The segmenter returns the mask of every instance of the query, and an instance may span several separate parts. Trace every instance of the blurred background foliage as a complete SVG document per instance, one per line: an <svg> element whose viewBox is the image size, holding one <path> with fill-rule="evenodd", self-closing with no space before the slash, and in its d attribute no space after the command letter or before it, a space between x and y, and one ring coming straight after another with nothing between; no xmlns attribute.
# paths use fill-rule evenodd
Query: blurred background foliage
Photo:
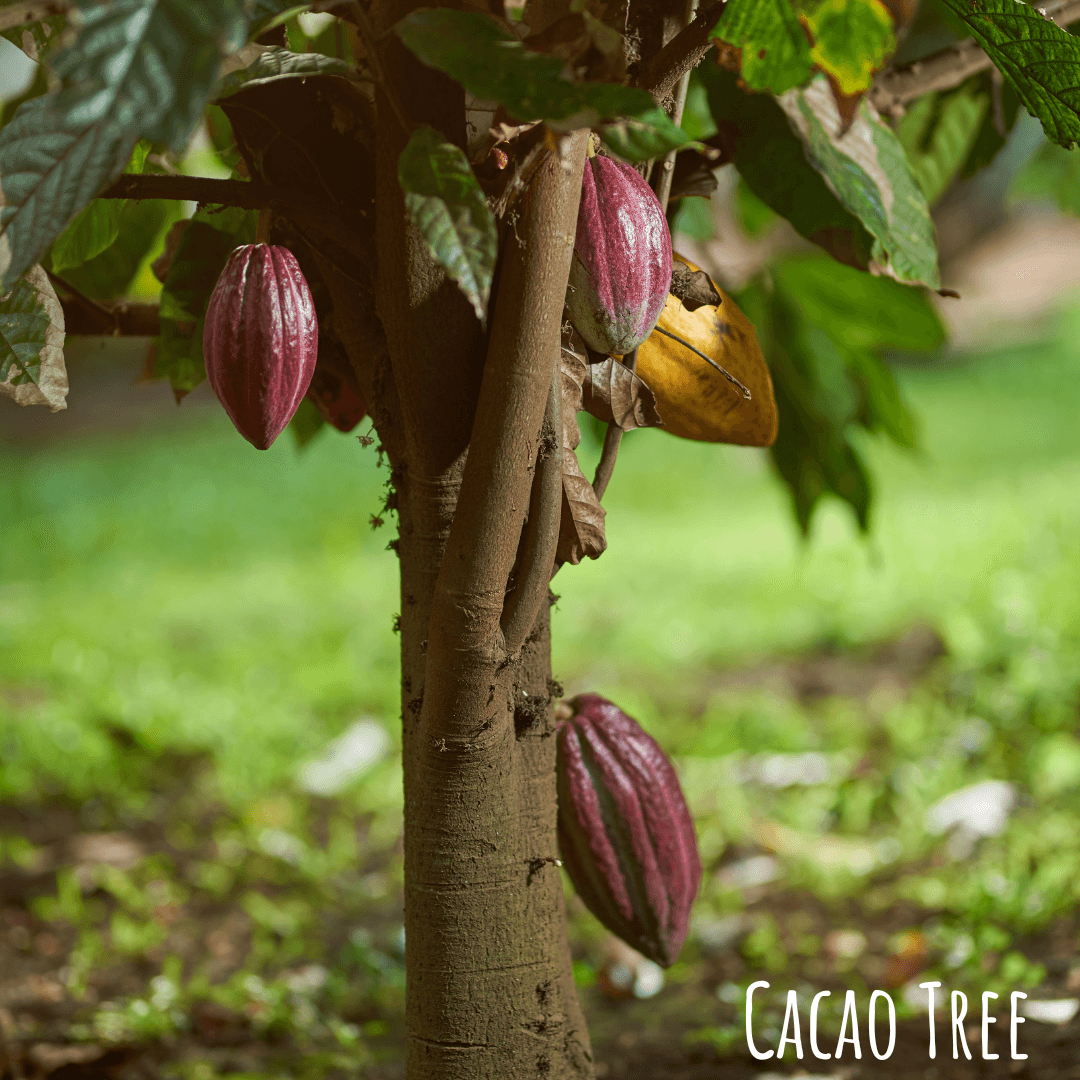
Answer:
<svg viewBox="0 0 1080 1080"><path fill-rule="evenodd" d="M679 441L653 429L627 437L607 503L610 552L555 578L554 669L568 692L599 691L639 718L676 758L696 820L707 873L686 952L666 976L615 944L568 890L575 964L606 1069L651 1030L721 1054L738 1048L744 986L762 976L782 988L889 988L904 1015L914 1015L918 981L1071 1002L1080 990L1076 909L1080 884L1080 502L1080 244L1077 155L1047 144L1038 125L1006 99L1007 140L989 123L990 79L977 76L957 90L918 101L896 128L935 212L946 284L965 298L940 300L839 265L802 240L728 164L713 197L676 200L676 245L733 291L756 325L777 376L784 434L773 453ZM403 1007L396 566L378 449L325 428L255 454L200 385L177 411L163 383L139 383L141 344L70 342L71 410L54 417L0 412L0 1027L6 1038L69 1051L64 1066L150 1046L163 1076L394 1075ZM122 207L118 241L64 275L96 298L157 299L162 287L150 267L184 208L144 201ZM224 116L215 113L177 169L227 177L235 166ZM963 35L941 16L915 25L901 48L915 54ZM306 17L289 25L291 47L339 48L334 28ZM693 82L686 128L698 139L714 136L706 86Z"/></svg>

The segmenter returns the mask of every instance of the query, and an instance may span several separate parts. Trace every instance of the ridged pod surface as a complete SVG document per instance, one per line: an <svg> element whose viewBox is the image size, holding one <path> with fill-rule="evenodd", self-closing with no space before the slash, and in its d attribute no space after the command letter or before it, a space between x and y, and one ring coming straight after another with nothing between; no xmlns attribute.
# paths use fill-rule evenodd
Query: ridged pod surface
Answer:
<svg viewBox="0 0 1080 1080"><path fill-rule="evenodd" d="M766 447L775 443L778 429L778 414L771 377L752 323L738 307L732 297L713 284L723 303L688 310L675 294L668 297L653 334L639 346L636 371L654 393L664 432L691 440ZM659 333L662 329L678 336L729 371L753 392L747 401L718 370L676 340ZM696 272L698 268L676 252L674 258Z"/></svg>
<svg viewBox="0 0 1080 1080"><path fill-rule="evenodd" d="M222 272L209 302L203 336L203 349L209 383L240 433L258 449L267 449L290 421L311 383L318 351L318 325L310 290L295 258L287 248L259 243L235 248Z"/></svg>
<svg viewBox="0 0 1080 1080"><path fill-rule="evenodd" d="M698 891L702 872L694 827L673 766L657 743L632 719L611 702L588 693L569 702L574 714L561 725L557 737L558 835L563 863L585 905L607 928L645 956L666 968L676 960L687 935L691 907Z"/></svg>
<svg viewBox="0 0 1080 1080"><path fill-rule="evenodd" d="M672 259L671 240L666 220L653 191L632 166L599 156L586 161L567 298L571 322L591 349L608 354L624 354L643 342L650 334L666 302L671 283Z"/></svg>

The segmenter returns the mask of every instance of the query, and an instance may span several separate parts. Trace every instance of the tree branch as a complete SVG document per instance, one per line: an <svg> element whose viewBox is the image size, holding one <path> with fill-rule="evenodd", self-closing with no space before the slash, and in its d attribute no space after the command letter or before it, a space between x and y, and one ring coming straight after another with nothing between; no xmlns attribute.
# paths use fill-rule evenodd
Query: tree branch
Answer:
<svg viewBox="0 0 1080 1080"><path fill-rule="evenodd" d="M421 721L443 726L456 715L477 717L487 709L457 711L443 695L455 699L472 673L466 655L482 665L498 661L505 648L501 626L506 584L515 559L531 485L529 467L536 451L536 437L560 353L562 312L573 247L588 131L583 129L563 139L563 153L551 156L529 190L518 227L521 243L512 240L506 244L483 377L459 499L435 590L429 629L428 676ZM468 733L454 730L453 736L469 738Z"/></svg>
<svg viewBox="0 0 1080 1080"><path fill-rule="evenodd" d="M906 103L930 92L952 89L973 75L993 67L993 62L972 37L938 52L908 64L882 72L876 80L868 98L880 114L892 116L902 115ZM1080 19L1080 0L1049 0L1038 10L1062 28Z"/></svg>
<svg viewBox="0 0 1080 1080"><path fill-rule="evenodd" d="M353 254L367 255L370 245L342 221L339 215L325 203L306 199L285 188L260 182L179 175L139 174L124 174L100 193L98 198L115 199L161 199L194 201L200 204L219 204L251 209L271 208L285 215L307 223L346 246Z"/></svg>
<svg viewBox="0 0 1080 1080"><path fill-rule="evenodd" d="M623 433L622 428L613 421L608 424L600 457L592 485L598 501L602 499L613 473ZM636 369L638 349L634 348L623 359L624 365L633 373Z"/></svg>
<svg viewBox="0 0 1080 1080"><path fill-rule="evenodd" d="M160 332L159 309L157 304L141 303L130 304L124 303L113 305L103 310L104 318L88 310L74 298L60 298L64 314L66 334L70 336L114 336L157 337Z"/></svg>
<svg viewBox="0 0 1080 1080"><path fill-rule="evenodd" d="M532 629L552 576L558 541L563 492L561 390L561 367L557 362L554 367L538 452L530 502L529 515L522 540L519 564L519 580L507 598L502 620L506 652L512 656L519 650Z"/></svg>
<svg viewBox="0 0 1080 1080"><path fill-rule="evenodd" d="M705 7L690 24L647 61L635 80L635 84L650 91L659 103L670 96L679 80L699 63L711 47L711 33L725 6L725 0L719 0Z"/></svg>
<svg viewBox="0 0 1080 1080"><path fill-rule="evenodd" d="M24 2L14 4L0 11L0 31L15 28L25 24L36 22L49 17L66 13L72 6L71 0L24 0Z"/></svg>

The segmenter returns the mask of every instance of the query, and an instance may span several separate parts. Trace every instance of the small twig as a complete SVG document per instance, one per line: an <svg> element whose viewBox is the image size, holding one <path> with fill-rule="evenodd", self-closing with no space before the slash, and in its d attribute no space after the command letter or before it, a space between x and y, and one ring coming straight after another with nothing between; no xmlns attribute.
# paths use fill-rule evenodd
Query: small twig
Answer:
<svg viewBox="0 0 1080 1080"><path fill-rule="evenodd" d="M746 400L751 400L752 396L750 390L734 376L714 360L677 335L656 326L655 331L676 341L703 359L719 372L730 382L741 391L742 397Z"/></svg>
<svg viewBox="0 0 1080 1080"><path fill-rule="evenodd" d="M99 194L98 198L117 199L160 199L194 201L200 204L219 204L251 209L273 208L285 215L307 223L362 257L367 253L369 246L355 231L345 224L327 201L318 202L304 198L286 189L258 181L245 181L181 175L124 174Z"/></svg>
<svg viewBox="0 0 1080 1080"><path fill-rule="evenodd" d="M601 500L611 480L623 434L623 429L613 421L608 424L600 457L592 485L597 499ZM633 373L636 369L638 349L634 348L623 357L623 364Z"/></svg>
<svg viewBox="0 0 1080 1080"><path fill-rule="evenodd" d="M930 92L951 89L959 85L972 75L993 67L992 61L973 38L968 38L940 51L900 67L885 71L877 77L869 96L870 101L879 112L886 115L902 115L905 103ZM1080 0L1048 0L1039 9L1047 18L1062 27L1080 19Z"/></svg>
<svg viewBox="0 0 1080 1080"><path fill-rule="evenodd" d="M656 195L661 207L662 214L666 215L668 206L675 164L676 150L672 148L661 161L661 170L656 189ZM690 78L689 67L681 76L676 86L671 117L675 125L681 124ZM684 28L692 23L698 7L698 0L687 0L684 21Z"/></svg>
<svg viewBox="0 0 1080 1080"><path fill-rule="evenodd" d="M69 294L74 304L84 312L104 325L111 327L113 320L111 311L103 305L87 296L63 278L51 271L46 271L51 282Z"/></svg>
<svg viewBox="0 0 1080 1080"><path fill-rule="evenodd" d="M724 9L725 0L720 0L703 9L690 24L646 62L642 70L635 81L637 85L650 91L658 102L669 96L683 75L697 66L711 47L711 33Z"/></svg>
<svg viewBox="0 0 1080 1080"><path fill-rule="evenodd" d="M561 392L561 367L556 361L550 387L530 499L529 515L522 540L518 582L507 597L502 619L505 649L510 656L518 651L532 629L552 575L558 541L563 493Z"/></svg>

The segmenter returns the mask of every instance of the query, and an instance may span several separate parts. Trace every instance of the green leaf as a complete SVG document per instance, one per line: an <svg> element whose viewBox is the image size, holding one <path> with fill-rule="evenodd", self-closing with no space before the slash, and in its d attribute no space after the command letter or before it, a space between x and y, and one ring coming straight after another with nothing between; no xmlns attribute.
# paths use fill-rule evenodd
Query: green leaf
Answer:
<svg viewBox="0 0 1080 1080"><path fill-rule="evenodd" d="M925 284L935 288L940 284L934 228L925 197L912 175L902 147L893 132L862 102L852 123L845 129L826 76L820 75L804 90L791 90L777 98L797 134L802 138L809 161L823 176L841 203L862 222L874 239L872 257L888 273L900 281Z"/></svg>
<svg viewBox="0 0 1080 1080"><path fill-rule="evenodd" d="M56 46L67 23L66 16L61 14L47 17L34 22L0 30L0 35L10 41L18 47L32 60L40 62L43 57Z"/></svg>
<svg viewBox="0 0 1080 1080"><path fill-rule="evenodd" d="M1015 90L1027 110L1040 120L1048 138L1067 149L1080 140L1080 40L1041 15L1033 6L1013 0L942 0L946 7L963 22Z"/></svg>
<svg viewBox="0 0 1080 1080"><path fill-rule="evenodd" d="M887 277L877 276L815 256L784 259L772 268L774 280L788 294L806 321L819 327L835 341L849 351L890 349L911 352L929 352L941 346L945 339L945 331L935 308L923 290L906 287Z"/></svg>
<svg viewBox="0 0 1080 1080"><path fill-rule="evenodd" d="M441 8L415 10L393 28L403 42L422 62L451 76L479 99L499 102L510 116L522 121L544 120L558 130L600 126L602 120L619 120L601 129L602 136L613 150L630 161L643 160L687 144L690 138L663 113L647 91L614 83L570 81L564 74L565 64L561 58L526 50L524 44L485 14Z"/></svg>
<svg viewBox="0 0 1080 1080"><path fill-rule="evenodd" d="M199 210L184 230L165 280L160 301L161 335L157 341L153 376L168 378L178 401L206 377L202 348L202 336L207 305L222 270L235 247L253 241L257 212L208 207Z"/></svg>
<svg viewBox="0 0 1080 1080"><path fill-rule="evenodd" d="M0 131L0 262L1 287L8 287L31 265L38 260L77 212L87 205L100 188L121 173L130 156L135 139L110 120L89 125L56 109L54 95L23 102L12 121Z"/></svg>
<svg viewBox="0 0 1080 1080"><path fill-rule="evenodd" d="M742 49L741 78L752 90L767 90L777 94L805 83L810 77L813 67L810 46L791 0L729 0L712 36Z"/></svg>
<svg viewBox="0 0 1080 1080"><path fill-rule="evenodd" d="M230 73L220 83L215 94L215 100L220 101L244 89L290 78L302 78L319 75L336 75L351 78L354 69L346 61L315 52L295 53L283 48L271 47L246 67Z"/></svg>
<svg viewBox="0 0 1080 1080"><path fill-rule="evenodd" d="M913 175L930 205L941 197L958 174L971 152L990 107L990 97L973 82L947 94L929 94L917 100L909 109L896 127L896 135L904 149Z"/></svg>
<svg viewBox="0 0 1080 1080"><path fill-rule="evenodd" d="M310 3L298 4L293 0L256 0L251 12L249 30L249 38L255 38L267 30L287 21L294 16L310 8Z"/></svg>
<svg viewBox="0 0 1080 1080"><path fill-rule="evenodd" d="M803 236L822 247L840 261L864 267L868 265L873 239L856 216L843 206L823 177L809 163L801 140L792 129L782 109L769 94L746 94L738 88L735 76L718 65L706 62L697 70L706 88L714 122L734 133L730 149L743 182L767 207L786 219Z"/></svg>
<svg viewBox="0 0 1080 1080"><path fill-rule="evenodd" d="M896 47L892 16L880 0L824 0L807 19L808 27L814 40L811 57L820 69L834 78L843 94L852 95L866 91L872 82L874 71L881 69Z"/></svg>
<svg viewBox="0 0 1080 1080"><path fill-rule="evenodd" d="M863 531L869 527L873 486L854 437L858 428L883 433L905 448L916 446L915 420L882 356L886 350L927 352L941 345L945 335L935 310L924 292L838 264L822 256L791 256L770 266L771 289L754 282L737 299L755 324L772 372L780 419L779 435L772 451L774 464L788 489L800 528L807 533L816 506L829 493L850 504Z"/></svg>
<svg viewBox="0 0 1080 1080"><path fill-rule="evenodd" d="M58 273L70 267L81 265L101 253L115 241L119 232L121 214L128 200L110 199L95 199L79 213L53 246L51 254L52 269ZM136 146L126 169L127 173L142 174L151 143L142 139Z"/></svg>
<svg viewBox="0 0 1080 1080"><path fill-rule="evenodd" d="M398 174L408 213L437 262L444 267L468 299L482 323L486 322L486 310L497 254L497 231L494 216L464 153L425 124L414 133L399 159Z"/></svg>
<svg viewBox="0 0 1080 1080"><path fill-rule="evenodd" d="M129 200L121 213L119 234L115 242L98 255L79 266L65 270L62 276L70 284L93 299L105 302L115 301L126 295L144 263L160 250L163 233L182 213L183 204L173 200Z"/></svg>
<svg viewBox="0 0 1080 1080"><path fill-rule="evenodd" d="M605 145L621 158L628 162L643 161L662 156L670 150L690 146L692 141L660 108L653 108L636 117L628 117L598 126L598 131Z"/></svg>
<svg viewBox="0 0 1080 1080"><path fill-rule="evenodd" d="M200 118L223 55L242 44L246 27L242 0L115 0L108 4L84 5L80 13L81 28L75 41L55 55L50 65L62 82L58 93L25 102L0 134L0 266L3 282L8 285L39 257L94 195L122 170L138 137L165 142L180 151Z"/></svg>
<svg viewBox="0 0 1080 1080"><path fill-rule="evenodd" d="M43 267L37 264L28 270L0 300L0 393L21 405L46 404L54 412L65 409L68 386L63 354L64 320L61 305Z"/></svg>
<svg viewBox="0 0 1080 1080"><path fill-rule="evenodd" d="M1001 86L1001 118L1004 122L1002 131L998 131L998 122L994 117L992 108L987 110L969 153L960 170L959 178L969 178L981 169L991 164L1005 145L1007 135L1014 128L1020 109L1020 100L1010 83L1004 80ZM969 81L975 85L992 101L994 71L988 70Z"/></svg>

